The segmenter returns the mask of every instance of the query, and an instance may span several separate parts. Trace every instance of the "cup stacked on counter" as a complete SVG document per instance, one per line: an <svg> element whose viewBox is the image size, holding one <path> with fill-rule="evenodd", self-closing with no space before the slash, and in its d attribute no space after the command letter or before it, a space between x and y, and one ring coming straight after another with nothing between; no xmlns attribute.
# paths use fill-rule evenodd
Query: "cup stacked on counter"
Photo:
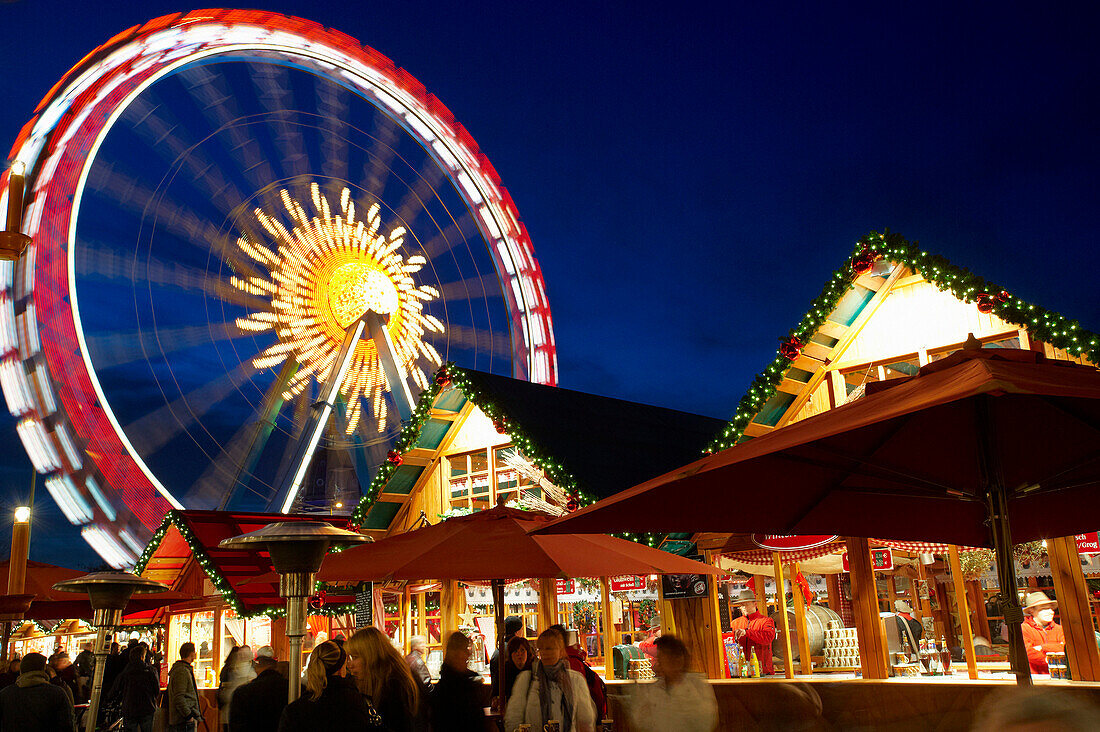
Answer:
<svg viewBox="0 0 1100 732"><path fill-rule="evenodd" d="M844 627L839 621L829 621L824 632L824 639L823 654L825 667L836 668L845 668L858 667L860 663L857 633L856 629Z"/></svg>

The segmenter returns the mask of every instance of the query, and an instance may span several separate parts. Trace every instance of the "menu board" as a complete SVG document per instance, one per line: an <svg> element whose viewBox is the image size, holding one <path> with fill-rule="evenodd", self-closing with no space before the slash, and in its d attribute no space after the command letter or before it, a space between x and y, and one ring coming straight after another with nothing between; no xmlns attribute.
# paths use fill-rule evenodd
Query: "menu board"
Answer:
<svg viewBox="0 0 1100 732"><path fill-rule="evenodd" d="M724 588L718 590L718 606L721 628L721 632L725 633L731 631L731 624L729 606L729 593L732 591L728 585Z"/></svg>

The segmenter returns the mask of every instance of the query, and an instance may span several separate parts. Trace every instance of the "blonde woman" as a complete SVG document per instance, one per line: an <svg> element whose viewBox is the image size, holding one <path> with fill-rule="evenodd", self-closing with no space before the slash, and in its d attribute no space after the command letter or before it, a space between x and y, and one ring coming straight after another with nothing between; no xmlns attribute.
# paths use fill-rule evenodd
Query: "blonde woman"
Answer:
<svg viewBox="0 0 1100 732"><path fill-rule="evenodd" d="M381 717L386 729L396 732L410 732L420 728L423 723L421 711L421 693L418 683L413 677L409 666L385 634L372 626L357 631L345 644L348 656L347 670L354 678L359 690L367 699Z"/></svg>
<svg viewBox="0 0 1100 732"><path fill-rule="evenodd" d="M347 656L340 646L332 642L323 642L311 651L302 697L286 706L279 723L278 732L311 732L315 730L325 730L362 731L383 729L353 682L343 676Z"/></svg>

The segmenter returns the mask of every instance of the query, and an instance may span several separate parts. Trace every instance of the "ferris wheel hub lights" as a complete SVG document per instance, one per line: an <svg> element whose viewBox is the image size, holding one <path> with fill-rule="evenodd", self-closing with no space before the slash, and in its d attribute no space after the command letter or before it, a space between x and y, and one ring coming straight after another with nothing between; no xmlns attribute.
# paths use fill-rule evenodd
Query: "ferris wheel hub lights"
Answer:
<svg viewBox="0 0 1100 732"><path fill-rule="evenodd" d="M30 520L31 511L29 507L25 506L16 507L14 514L15 522L20 523L26 523Z"/></svg>
<svg viewBox="0 0 1100 732"><path fill-rule="evenodd" d="M339 266L329 278L328 286L329 306L340 328L346 328L370 309L384 317L393 313L399 308L399 299L397 289L391 279L381 270L359 261L353 261Z"/></svg>

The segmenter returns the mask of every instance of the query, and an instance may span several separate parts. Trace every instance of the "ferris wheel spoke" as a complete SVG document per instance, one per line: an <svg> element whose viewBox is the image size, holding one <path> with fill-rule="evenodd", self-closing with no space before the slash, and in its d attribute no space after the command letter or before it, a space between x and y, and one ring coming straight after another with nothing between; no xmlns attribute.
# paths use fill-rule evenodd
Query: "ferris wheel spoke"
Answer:
<svg viewBox="0 0 1100 732"><path fill-rule="evenodd" d="M399 138L399 126L387 115L379 113L374 115L374 123L371 134L374 143L365 163L361 175L361 184L364 189L376 197L381 195L388 181L390 166L396 156L396 148Z"/></svg>
<svg viewBox="0 0 1100 732"><path fill-rule="evenodd" d="M326 132L321 142L322 158L321 169L324 174L330 176L337 181L336 185L337 192L348 176L348 146L346 136L347 125L344 121L348 115L348 91L342 86L330 84L317 84L316 88L317 98L317 107L322 119L322 127Z"/></svg>
<svg viewBox="0 0 1100 732"><path fill-rule="evenodd" d="M408 189L395 210L398 220L405 222L412 221L420 211L425 209L425 202L436 198L435 188L446 178L444 172L431 158L427 158L415 179L415 183Z"/></svg>
<svg viewBox="0 0 1100 732"><path fill-rule="evenodd" d="M255 335L223 323L210 323L202 325L173 327L131 331L124 333L116 332L87 336L88 347L97 368L103 370L147 360L151 352L165 355L217 342L250 337Z"/></svg>
<svg viewBox="0 0 1100 732"><path fill-rule="evenodd" d="M165 115L172 113L164 105L156 105L139 97L127 110L126 117L132 119L132 130L168 163L180 165L187 173L189 180L202 190L211 201L223 202L229 207L238 205L244 198L238 187L224 177L220 168L202 154L202 148L193 143L185 126L176 119L166 119Z"/></svg>
<svg viewBox="0 0 1100 732"><path fill-rule="evenodd" d="M76 256L77 265L82 277L100 277L111 280L132 280L139 277L160 287L171 287L189 291L204 292L241 307L263 310L271 308L268 300L244 293L223 279L204 270L175 262L151 258L137 263L132 254L126 254L105 246L83 246L78 249Z"/></svg>
<svg viewBox="0 0 1100 732"><path fill-rule="evenodd" d="M243 361L234 369L189 392L170 401L127 425L124 429L139 454L146 455L164 448L170 441L194 425L215 405L234 392L257 372L250 361Z"/></svg>
<svg viewBox="0 0 1100 732"><path fill-rule="evenodd" d="M293 97L289 75L285 67L275 64L249 63L249 75L254 84L257 100L268 113L265 117L273 139L281 154L280 164L291 178L307 175L309 171L309 161L303 137L297 125L293 123L287 118L292 114L286 110L293 109Z"/></svg>
<svg viewBox="0 0 1100 732"><path fill-rule="evenodd" d="M439 288L444 300L450 302L472 300L494 297L498 298L503 297L499 279L494 272L476 277L467 278L462 280L442 283Z"/></svg>
<svg viewBox="0 0 1100 732"><path fill-rule="evenodd" d="M247 455L250 442L252 423L239 429L210 461L188 493L188 504L201 508L224 510L238 483L248 484L248 476L241 474L240 469Z"/></svg>
<svg viewBox="0 0 1100 732"><path fill-rule="evenodd" d="M485 352L505 358L510 358L512 354L512 344L508 333L503 333L480 331L471 327L452 323L448 326L446 336L448 345L479 352Z"/></svg>
<svg viewBox="0 0 1100 732"><path fill-rule="evenodd" d="M224 78L204 66L192 66L181 71L179 76L189 94L199 106L200 111L220 137L224 136L228 151L239 161L240 172L247 180L254 190L259 190L276 177L258 141L246 133L237 122L242 116L237 109L233 92Z"/></svg>
<svg viewBox="0 0 1100 732"><path fill-rule="evenodd" d="M464 211L458 218L439 231L433 236L427 239L418 241L426 256L431 260L442 256L457 246L464 244L466 240L463 231L464 226L473 226L472 218L468 212Z"/></svg>

